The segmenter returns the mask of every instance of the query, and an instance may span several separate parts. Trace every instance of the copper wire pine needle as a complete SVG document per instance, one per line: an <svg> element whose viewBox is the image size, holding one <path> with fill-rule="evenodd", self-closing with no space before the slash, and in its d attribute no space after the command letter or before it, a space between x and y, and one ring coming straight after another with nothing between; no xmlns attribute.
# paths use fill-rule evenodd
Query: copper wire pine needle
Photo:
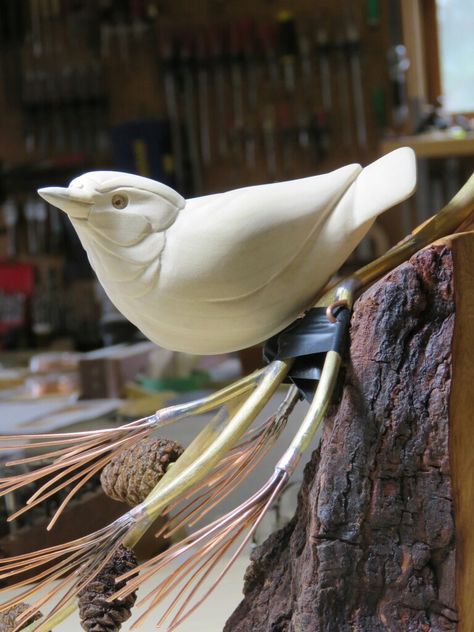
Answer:
<svg viewBox="0 0 474 632"><path fill-rule="evenodd" d="M14 587L30 586L19 594L0 605L1 612L23 601L43 588L50 587L45 596L36 600L18 619L19 624L26 620L44 604L51 602L61 591L66 591L58 600L46 617L34 624L35 628L51 617L95 577L119 547L133 523L133 517L128 513L109 525L87 536L62 544L0 560L0 580L28 572L28 576L24 579L19 578ZM11 586L0 589L0 592L11 591ZM51 588L51 583L56 580L58 584ZM31 570L38 571L31 577Z"/></svg>
<svg viewBox="0 0 474 632"><path fill-rule="evenodd" d="M139 629L146 617L171 594L175 595L157 623L158 628L168 620L167 630L172 631L193 613L218 585L249 541L263 516L276 497L287 483L288 477L287 472L277 471L261 489L235 509L187 537L154 558L144 563L132 572L122 575L117 581L127 580L126 586L112 596L110 600L121 598L132 592L160 570L165 569L176 560L185 557L184 561L141 600L136 606L148 605L144 612L134 623L131 629ZM202 588L212 572L230 548L236 544L240 537L241 540L231 557L202 595L193 600L197 592Z"/></svg>
<svg viewBox="0 0 474 632"><path fill-rule="evenodd" d="M45 617L27 630L43 629L52 622L52 626L62 619L66 611L70 612L71 601L99 572L122 543L136 541L163 510L150 499L155 497L153 491L147 500L108 526L88 536L63 544L0 561L0 578L19 576L14 587L19 588L31 583L35 584L0 607L0 611L6 609L45 588L53 581L58 581L57 585L49 590L46 596L34 602L24 616L24 622L29 614L54 598L57 602ZM208 425L212 432L206 440L206 431L200 441L196 436L197 445L205 446L209 441L219 443L221 433L232 426L237 442L234 454L238 464L246 454L253 454L266 447L263 438L271 445L271 440L283 426L297 399L296 392L292 389L277 413L256 429L249 430L258 410L264 405L265 395L275 391L287 371L285 363L276 363L252 377L243 379L244 388L229 387L223 390L225 397L213 395L205 400L166 410L164 415L157 420L164 425L174 418L187 416L191 412L220 408L219 412ZM75 439L83 440L90 433L78 433L72 436L61 434L46 442L55 448L64 440L73 447L68 453L61 448L57 461L43 468L42 472L53 472L53 477L28 499L32 506L64 486L63 475L68 476L67 481L80 480L70 491L60 508L61 510L80 485L108 460L107 450L118 445L123 446L150 429L151 417L103 434L96 432L78 447ZM92 456L89 463L77 473L77 465L82 451ZM236 417L232 425L233 414L226 414L223 405L233 402L230 411L234 410ZM224 459L222 473L232 469L232 459ZM182 493L175 494L173 498L186 498L189 485L184 485ZM217 460L213 468L209 467L215 479L220 468ZM127 431L132 426L132 437L124 437L119 434ZM26 479L29 483L38 473L26 474ZM21 481L13 476L12 486L18 486ZM25 579L20 578L23 573L37 573ZM44 443L44 436L38 436L39 443ZM249 386L253 387L253 393L248 397ZM255 399L258 403L255 411L252 403ZM12 441L17 441L19 437L8 437ZM152 421L155 425L159 412ZM185 470L190 465L182 465Z"/></svg>
<svg viewBox="0 0 474 632"><path fill-rule="evenodd" d="M42 465L34 470L0 479L0 497L27 485L38 482L42 479L47 478L31 496L26 502L26 506L8 518L12 520L50 497L69 485L79 480L74 487L74 492L68 494L68 502L92 476L103 468L117 452L137 441L151 432L149 419L145 421L144 427L137 426L127 429L125 438L123 429L118 429L113 433L109 433L100 438L83 442L80 448L74 447L68 450L59 450L60 457L55 450L33 458L17 459L10 464L30 463L38 460ZM53 517L50 527L54 524L65 507L63 503ZM35 448L39 445L33 442L22 446L26 449ZM54 458L51 463L43 464L49 457ZM10 448L2 446L0 449L5 450ZM57 443L62 444L60 438Z"/></svg>
<svg viewBox="0 0 474 632"><path fill-rule="evenodd" d="M192 498L174 514L165 524L156 535L168 538L185 525L192 526L196 524L234 490L254 469L269 452L281 434L291 413L299 398L297 389L292 387L274 415L270 416L266 421L257 428L247 432L243 441L233 448L215 469L199 483L189 490L185 497L179 499L167 507L167 512L171 512L182 504L183 500Z"/></svg>
<svg viewBox="0 0 474 632"><path fill-rule="evenodd" d="M38 455L13 459L7 462L6 466L38 464L36 469L7 477L0 478L0 496L13 492L25 486L33 484L39 485L26 502L25 506L9 516L8 521L13 520L67 487L74 485L53 515L47 529L52 529L69 502L87 481L103 469L112 458L122 450L148 436L157 429L184 418L214 409L241 397L255 385L262 371L258 371L242 379L210 396L187 403L165 408L150 416L128 423L117 428L69 433L18 435L2 436L0 442L0 452L49 448L49 450Z"/></svg>

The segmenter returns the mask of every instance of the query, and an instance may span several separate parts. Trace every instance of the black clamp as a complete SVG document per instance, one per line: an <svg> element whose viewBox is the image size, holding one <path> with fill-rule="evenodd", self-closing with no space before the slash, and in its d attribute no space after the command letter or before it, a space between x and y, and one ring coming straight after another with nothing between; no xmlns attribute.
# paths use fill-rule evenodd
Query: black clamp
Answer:
<svg viewBox="0 0 474 632"><path fill-rule="evenodd" d="M274 360L294 358L295 360L284 382L295 384L304 398L311 401L321 375L326 353L332 350L343 356L345 350L351 314L350 309L344 305L338 305L332 312L335 322L331 322L328 318L326 308L312 308L301 318L295 321L282 331L268 340L263 347L263 357L268 364Z"/></svg>

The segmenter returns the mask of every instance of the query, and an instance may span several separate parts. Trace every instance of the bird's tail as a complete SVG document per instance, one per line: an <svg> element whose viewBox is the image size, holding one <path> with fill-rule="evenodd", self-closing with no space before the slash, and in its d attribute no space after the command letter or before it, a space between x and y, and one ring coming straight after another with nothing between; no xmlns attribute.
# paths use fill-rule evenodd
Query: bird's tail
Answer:
<svg viewBox="0 0 474 632"><path fill-rule="evenodd" d="M393 151L372 163L363 169L353 184L353 215L359 224L364 224L395 205L402 202L412 195L416 187L416 160L414 151L407 146Z"/></svg>

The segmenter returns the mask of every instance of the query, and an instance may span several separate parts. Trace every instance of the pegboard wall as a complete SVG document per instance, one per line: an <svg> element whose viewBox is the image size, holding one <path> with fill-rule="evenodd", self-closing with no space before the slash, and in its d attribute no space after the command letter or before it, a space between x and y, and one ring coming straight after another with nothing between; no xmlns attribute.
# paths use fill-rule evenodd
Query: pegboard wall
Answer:
<svg viewBox="0 0 474 632"><path fill-rule="evenodd" d="M0 8L4 18L1 50L0 157L6 167L70 166L72 170L115 166L123 161L123 143L130 143L136 172L155 176L149 151L159 148L163 177L189 196L243 185L312 175L352 161L368 162L378 155L379 138L391 125L387 51L390 46L387 3L370 0L302 0L287 2L267 0L193 1L62 2L58 0L1 0ZM140 142L140 135L149 133L153 147ZM163 131L155 123L166 120Z"/></svg>

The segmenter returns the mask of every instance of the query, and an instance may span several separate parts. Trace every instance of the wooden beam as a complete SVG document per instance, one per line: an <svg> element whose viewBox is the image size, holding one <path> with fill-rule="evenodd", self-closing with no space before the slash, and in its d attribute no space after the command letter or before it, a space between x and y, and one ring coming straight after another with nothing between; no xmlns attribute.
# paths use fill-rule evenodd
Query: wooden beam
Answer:
<svg viewBox="0 0 474 632"><path fill-rule="evenodd" d="M407 73L407 86L408 96L411 103L424 103L427 99L427 89L424 48L423 41L423 16L420 0L401 0L403 37L410 63L410 66Z"/></svg>

